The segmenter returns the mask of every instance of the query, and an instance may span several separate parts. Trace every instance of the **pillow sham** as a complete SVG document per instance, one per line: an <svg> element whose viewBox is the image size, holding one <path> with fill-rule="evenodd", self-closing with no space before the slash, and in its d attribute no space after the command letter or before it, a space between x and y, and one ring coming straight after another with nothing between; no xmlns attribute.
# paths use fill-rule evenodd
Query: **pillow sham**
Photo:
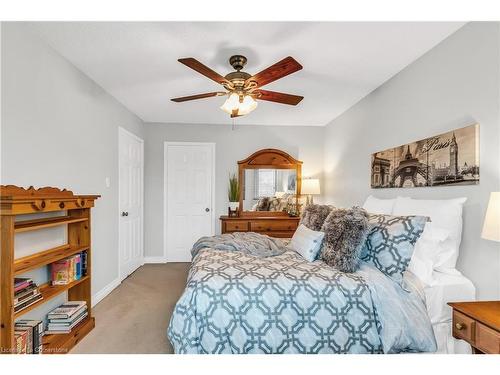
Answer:
<svg viewBox="0 0 500 375"><path fill-rule="evenodd" d="M321 252L321 259L327 264L343 272L347 272L352 273L358 269L360 261L360 254L367 236L369 228L368 217L368 213L363 209L359 207L354 207L350 209L333 209L328 216L322 226L322 230L325 234L324 243Z"/></svg>
<svg viewBox="0 0 500 375"><path fill-rule="evenodd" d="M414 250L414 246L423 231L428 218L420 216L369 215L369 221L370 229L362 251L361 259L366 262L371 263L383 273L400 285L403 279L403 274L408 267Z"/></svg>
<svg viewBox="0 0 500 375"><path fill-rule="evenodd" d="M322 232L312 230L301 224L297 229L294 234L288 246L289 247L297 252L310 262L315 260L321 248L322 242L325 234Z"/></svg>
<svg viewBox="0 0 500 375"><path fill-rule="evenodd" d="M449 238L449 232L438 227L433 222L427 222L421 235L415 245L413 254L408 268L425 286L429 286L433 284L434 277L433 276L434 266L436 263L439 255L437 250L443 247L443 243Z"/></svg>
<svg viewBox="0 0 500 375"><path fill-rule="evenodd" d="M372 214L388 214L388 215L392 214L394 204L397 199L380 199L370 195L363 204L363 208L368 212Z"/></svg>
<svg viewBox="0 0 500 375"><path fill-rule="evenodd" d="M308 228L315 231L320 231L323 224L333 207L328 205L322 205L312 204L305 207L302 214L301 218L300 223L304 225Z"/></svg>
<svg viewBox="0 0 500 375"><path fill-rule="evenodd" d="M463 206L468 198L461 198L441 200L420 200L409 198L398 197L394 206L393 215L411 215L428 216L434 227L449 232L449 237L444 241L435 249L437 256L433 264L433 269L443 272L447 272L448 268L454 271L459 254L459 247L461 242L462 228L462 218ZM425 238L429 235L424 230Z"/></svg>

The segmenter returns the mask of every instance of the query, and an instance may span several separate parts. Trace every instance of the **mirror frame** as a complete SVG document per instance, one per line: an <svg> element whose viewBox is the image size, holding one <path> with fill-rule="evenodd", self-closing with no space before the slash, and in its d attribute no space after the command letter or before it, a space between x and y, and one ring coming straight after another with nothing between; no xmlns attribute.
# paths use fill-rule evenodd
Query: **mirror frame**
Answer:
<svg viewBox="0 0 500 375"><path fill-rule="evenodd" d="M239 211L241 216L258 216L262 217L277 216L288 216L287 212L261 211L243 211L243 198L245 187L245 170L250 169L295 169L297 181L296 184L296 204L298 205L301 192L301 184L302 176L301 172L302 166L302 161L295 159L286 152L276 149L263 149L254 153L245 159L238 162L239 180L238 178L240 191L239 198Z"/></svg>

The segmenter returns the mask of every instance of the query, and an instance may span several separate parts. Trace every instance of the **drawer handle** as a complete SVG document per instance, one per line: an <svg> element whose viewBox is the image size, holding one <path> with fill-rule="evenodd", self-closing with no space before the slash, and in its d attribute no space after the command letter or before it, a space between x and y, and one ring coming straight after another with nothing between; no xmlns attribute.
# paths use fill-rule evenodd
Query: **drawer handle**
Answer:
<svg viewBox="0 0 500 375"><path fill-rule="evenodd" d="M460 323L456 323L455 326L456 329L459 330L465 329L465 325Z"/></svg>

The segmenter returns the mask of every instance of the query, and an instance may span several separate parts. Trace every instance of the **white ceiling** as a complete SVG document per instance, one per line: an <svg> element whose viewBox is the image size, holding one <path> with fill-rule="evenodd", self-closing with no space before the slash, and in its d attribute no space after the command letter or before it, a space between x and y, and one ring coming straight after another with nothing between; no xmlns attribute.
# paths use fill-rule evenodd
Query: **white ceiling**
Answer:
<svg viewBox="0 0 500 375"><path fill-rule="evenodd" d="M171 102L170 98L220 90L219 85L176 61L182 57L194 57L224 76L232 70L227 61L231 54L242 54L248 57L248 63L244 70L253 74L290 55L303 65L303 70L267 85L266 89L305 96L304 100L296 107L261 101L258 108L249 115L235 120L241 124L276 125L325 125L459 28L464 23L440 22L344 22L310 23L274 22L269 23L187 22L49 22L33 24L34 29L55 49L106 90L131 111L147 122L222 124L232 122L219 108L225 98L218 97L182 103Z"/></svg>

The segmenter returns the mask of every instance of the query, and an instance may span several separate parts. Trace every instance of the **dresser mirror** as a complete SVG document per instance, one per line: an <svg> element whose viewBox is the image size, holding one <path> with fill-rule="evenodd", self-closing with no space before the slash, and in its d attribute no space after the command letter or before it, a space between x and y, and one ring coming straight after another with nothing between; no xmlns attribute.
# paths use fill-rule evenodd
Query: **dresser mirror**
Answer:
<svg viewBox="0 0 500 375"><path fill-rule="evenodd" d="M240 191L239 210L242 215L263 216L280 216L292 214L296 214L299 210L298 203L298 198L300 194L301 168L302 162L292 157L284 151L273 149L265 149L256 152L247 158L238 162Z"/></svg>

